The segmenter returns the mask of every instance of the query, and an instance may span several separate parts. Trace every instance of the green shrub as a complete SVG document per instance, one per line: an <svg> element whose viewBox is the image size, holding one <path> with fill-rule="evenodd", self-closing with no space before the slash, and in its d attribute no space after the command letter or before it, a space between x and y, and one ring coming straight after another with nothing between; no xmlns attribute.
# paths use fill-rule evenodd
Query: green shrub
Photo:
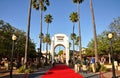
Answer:
<svg viewBox="0 0 120 78"><path fill-rule="evenodd" d="M107 70L107 68L103 65L101 65L100 71L102 71L106 72Z"/></svg>
<svg viewBox="0 0 120 78"><path fill-rule="evenodd" d="M88 68L88 71L92 72L92 67L90 65Z"/></svg>
<svg viewBox="0 0 120 78"><path fill-rule="evenodd" d="M25 71L23 66L22 66L16 71L19 73L24 73Z"/></svg>
<svg viewBox="0 0 120 78"><path fill-rule="evenodd" d="M20 73L32 73L34 71L33 68L29 67L26 69L25 70L23 66L22 66L17 70L19 74Z"/></svg>
<svg viewBox="0 0 120 78"><path fill-rule="evenodd" d="M30 67L24 71L26 72L24 73L32 73L33 71L34 70Z"/></svg>

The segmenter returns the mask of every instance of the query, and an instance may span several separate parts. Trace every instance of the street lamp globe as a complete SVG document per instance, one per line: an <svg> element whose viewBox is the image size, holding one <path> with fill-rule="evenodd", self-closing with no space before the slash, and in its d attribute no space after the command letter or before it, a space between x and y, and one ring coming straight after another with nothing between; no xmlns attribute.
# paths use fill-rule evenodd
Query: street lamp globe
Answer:
<svg viewBox="0 0 120 78"><path fill-rule="evenodd" d="M109 32L108 37L110 40L113 36L113 34L111 33L110 34Z"/></svg>
<svg viewBox="0 0 120 78"><path fill-rule="evenodd" d="M13 33L12 38L13 41L17 39L17 38L15 34L14 35Z"/></svg>

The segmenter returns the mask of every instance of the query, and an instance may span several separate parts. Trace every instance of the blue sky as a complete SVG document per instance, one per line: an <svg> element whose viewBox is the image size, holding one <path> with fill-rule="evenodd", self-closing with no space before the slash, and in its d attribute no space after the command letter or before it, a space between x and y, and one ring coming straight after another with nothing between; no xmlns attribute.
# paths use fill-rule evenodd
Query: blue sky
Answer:
<svg viewBox="0 0 120 78"><path fill-rule="evenodd" d="M77 7L75 3L74 5L72 2L72 0L50 0L50 4L52 4L49 6L47 11L43 13L43 18L45 15L50 13L53 17L53 21L50 25L49 30L50 35L51 33L51 37L55 35L53 34L61 33L65 34L69 37L72 32L72 28L73 24L72 23L69 19L69 16L72 12L77 11ZM29 4L29 0L0 0L0 20L4 20L4 21L9 23L13 26L26 32L27 27L28 11ZM115 18L119 17L120 15L120 0L91 0L93 1L93 5L94 11L95 19L97 34L99 34L105 30L107 30L109 25L113 20ZM87 45L89 42L93 37L93 30L92 25L91 14L90 10L89 3L90 0L84 0L84 1L80 6L80 21L81 29L82 45L83 47L87 47ZM35 42L37 47L39 47L39 36L38 38L40 31L40 11L36 11L35 9L32 9L31 20L31 24L30 35L31 39ZM46 33L46 29L47 25L45 22L43 22L43 33ZM76 34L78 31L78 25L76 24L75 29ZM44 19L42 20L44 21ZM69 39L70 41L70 38Z"/></svg>

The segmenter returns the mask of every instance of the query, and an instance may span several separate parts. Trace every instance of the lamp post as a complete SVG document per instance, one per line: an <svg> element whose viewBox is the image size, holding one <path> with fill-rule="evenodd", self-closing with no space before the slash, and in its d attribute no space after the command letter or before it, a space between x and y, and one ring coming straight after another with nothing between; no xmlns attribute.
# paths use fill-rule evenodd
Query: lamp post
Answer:
<svg viewBox="0 0 120 78"><path fill-rule="evenodd" d="M41 60L40 53L40 48L38 48L38 66L40 66L40 58Z"/></svg>
<svg viewBox="0 0 120 78"><path fill-rule="evenodd" d="M111 56L112 68L112 74L113 74L112 78L117 78L115 72L114 60L113 55L112 42L113 35L114 34L110 33L109 32L108 37L110 41L110 52Z"/></svg>
<svg viewBox="0 0 120 78"><path fill-rule="evenodd" d="M12 78L12 74L13 66L13 58L14 46L14 42L17 38L13 33L12 38L13 41L12 46L12 51L11 56L11 60L10 73L10 78Z"/></svg>

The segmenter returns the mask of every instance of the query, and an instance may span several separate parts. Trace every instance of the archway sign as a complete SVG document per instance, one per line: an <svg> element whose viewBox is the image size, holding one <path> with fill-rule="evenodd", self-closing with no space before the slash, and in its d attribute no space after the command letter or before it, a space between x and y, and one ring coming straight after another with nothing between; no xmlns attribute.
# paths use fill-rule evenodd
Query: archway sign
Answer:
<svg viewBox="0 0 120 78"><path fill-rule="evenodd" d="M56 46L63 45L65 49L66 55L66 64L69 65L69 61L68 63L69 59L69 53L70 55L69 50L69 44L68 37L64 34L56 34L52 37L51 46L51 51L50 51L52 58L52 63L54 59L54 51Z"/></svg>

